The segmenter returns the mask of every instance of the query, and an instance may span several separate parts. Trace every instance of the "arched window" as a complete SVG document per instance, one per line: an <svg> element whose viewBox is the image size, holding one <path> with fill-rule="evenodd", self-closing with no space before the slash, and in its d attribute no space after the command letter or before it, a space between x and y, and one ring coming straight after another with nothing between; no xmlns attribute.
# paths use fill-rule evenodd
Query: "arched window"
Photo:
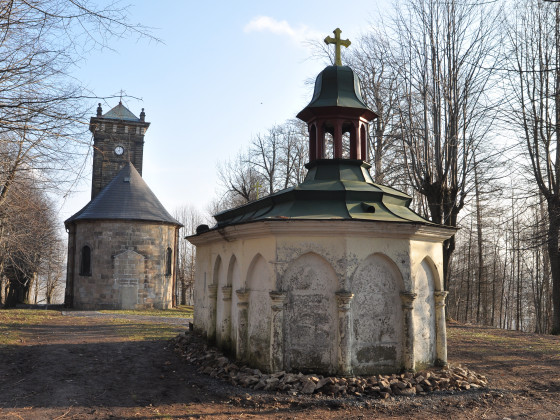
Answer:
<svg viewBox="0 0 560 420"><path fill-rule="evenodd" d="M165 274L166 276L170 276L172 273L172 250L169 246L166 251L166 255Z"/></svg>
<svg viewBox="0 0 560 420"><path fill-rule="evenodd" d="M91 276L91 249L90 247L86 245L86 246L82 247L81 251L80 266L80 275L83 276Z"/></svg>

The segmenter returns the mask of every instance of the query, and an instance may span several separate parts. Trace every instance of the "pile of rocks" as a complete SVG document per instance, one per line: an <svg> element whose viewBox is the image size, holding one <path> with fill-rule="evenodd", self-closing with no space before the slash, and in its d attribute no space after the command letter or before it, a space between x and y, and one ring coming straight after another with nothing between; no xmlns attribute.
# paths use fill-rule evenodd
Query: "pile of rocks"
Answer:
<svg viewBox="0 0 560 420"><path fill-rule="evenodd" d="M487 378L463 367L449 365L440 369L436 368L414 374L409 373L386 375L377 375L366 377L324 377L320 375L280 372L269 374L263 373L259 370L232 362L216 349L208 346L201 338L189 331L171 340L175 351L187 362L200 366L198 371L213 377L225 379L235 385L258 390L287 392L293 395L302 394L324 394L334 396L350 395L386 398L395 395L401 395L410 396L418 394L422 395L439 390L458 390L479 389L487 386Z"/></svg>

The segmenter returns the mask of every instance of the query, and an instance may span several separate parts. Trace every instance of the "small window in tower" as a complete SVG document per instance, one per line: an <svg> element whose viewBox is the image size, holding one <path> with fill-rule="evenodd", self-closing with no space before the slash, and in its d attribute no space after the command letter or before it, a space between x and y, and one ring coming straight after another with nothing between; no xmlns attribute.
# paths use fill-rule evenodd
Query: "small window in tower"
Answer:
<svg viewBox="0 0 560 420"><path fill-rule="evenodd" d="M127 133L128 133L129 129L129 127L127 126L124 127L124 132Z"/></svg>
<svg viewBox="0 0 560 420"><path fill-rule="evenodd" d="M80 264L80 275L83 276L91 276L91 249L90 247L86 245L86 246L82 247L81 253Z"/></svg>
<svg viewBox="0 0 560 420"><path fill-rule="evenodd" d="M166 255L165 274L166 276L170 276L172 273L172 250L169 246L166 251Z"/></svg>
<svg viewBox="0 0 560 420"><path fill-rule="evenodd" d="M140 134L140 127L136 127L136 134Z"/></svg>
<svg viewBox="0 0 560 420"><path fill-rule="evenodd" d="M105 124L101 124L101 131L105 131Z"/></svg>
<svg viewBox="0 0 560 420"><path fill-rule="evenodd" d="M117 124L113 124L113 132L116 133L117 131Z"/></svg>

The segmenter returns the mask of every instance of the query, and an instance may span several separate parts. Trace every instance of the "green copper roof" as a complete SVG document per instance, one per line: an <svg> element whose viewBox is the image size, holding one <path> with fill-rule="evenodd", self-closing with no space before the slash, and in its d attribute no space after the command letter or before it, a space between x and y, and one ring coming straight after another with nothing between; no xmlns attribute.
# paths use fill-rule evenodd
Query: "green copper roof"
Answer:
<svg viewBox="0 0 560 420"><path fill-rule="evenodd" d="M119 104L106 113L101 117L105 118L122 120L140 122L141 120L137 117L120 102Z"/></svg>
<svg viewBox="0 0 560 420"><path fill-rule="evenodd" d="M350 67L346 66L327 66L316 78L314 93L311 101L304 110L303 110L296 116L305 121L314 110L321 108L337 107L340 111L341 108L348 108L363 111L364 115L370 120L376 117L375 113L366 106L361 95L361 89L359 79Z"/></svg>
<svg viewBox="0 0 560 420"><path fill-rule="evenodd" d="M370 165L360 160L338 159L313 161L308 167L309 171L305 180L296 187L284 190L239 207L222 212L214 216L218 223L217 228L260 220L329 219L419 223L433 225L408 208L411 201L411 197L395 189L374 183L368 171Z"/></svg>

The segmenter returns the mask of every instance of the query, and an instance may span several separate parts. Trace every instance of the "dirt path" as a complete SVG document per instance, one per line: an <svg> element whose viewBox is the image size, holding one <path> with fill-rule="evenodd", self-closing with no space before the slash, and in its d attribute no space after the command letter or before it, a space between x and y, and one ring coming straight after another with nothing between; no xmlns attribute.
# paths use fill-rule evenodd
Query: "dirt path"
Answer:
<svg viewBox="0 0 560 420"><path fill-rule="evenodd" d="M119 418L123 419L194 418L229 419L254 418L311 419L379 418L442 419L513 419L530 418L551 419L560 418L560 344L558 338L455 325L449 328L450 361L461 363L488 376L491 382L490 390L434 395L427 397L401 398L385 401L349 398L337 399L270 394L234 388L228 384L197 373L194 367L184 364L167 346L167 340L158 338L158 331L166 330L168 336L185 330L184 325L158 325L137 319L115 320L109 317L79 317L75 315L54 317L41 325L27 325L20 331L23 341L17 345L0 347L0 418L19 419L92 419Z"/></svg>

